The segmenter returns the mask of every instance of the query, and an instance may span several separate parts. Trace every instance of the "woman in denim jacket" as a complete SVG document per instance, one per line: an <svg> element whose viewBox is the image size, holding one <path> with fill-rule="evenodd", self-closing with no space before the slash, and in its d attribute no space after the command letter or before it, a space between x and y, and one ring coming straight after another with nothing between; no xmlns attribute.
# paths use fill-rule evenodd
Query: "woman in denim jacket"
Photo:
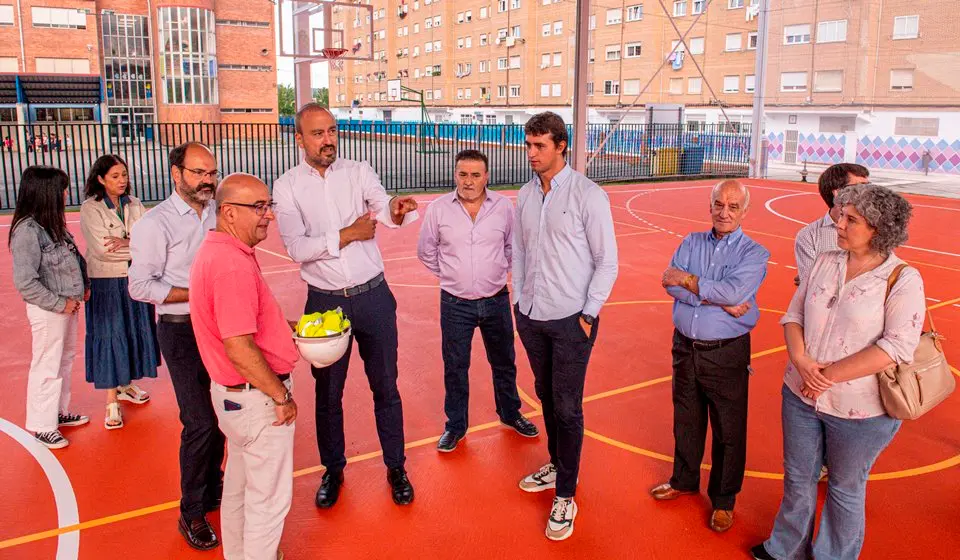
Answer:
<svg viewBox="0 0 960 560"><path fill-rule="evenodd" d="M23 171L8 242L13 258L13 276L15 286L26 303L26 313L32 329L32 359L28 378L26 428L34 432L39 443L53 449L65 448L69 443L60 432L59 427L87 424L88 417L68 412L70 396L70 375L77 347L78 310L89 295L89 283L86 272L86 264L66 226L65 207L69 178L62 170L50 167L32 166Z"/></svg>

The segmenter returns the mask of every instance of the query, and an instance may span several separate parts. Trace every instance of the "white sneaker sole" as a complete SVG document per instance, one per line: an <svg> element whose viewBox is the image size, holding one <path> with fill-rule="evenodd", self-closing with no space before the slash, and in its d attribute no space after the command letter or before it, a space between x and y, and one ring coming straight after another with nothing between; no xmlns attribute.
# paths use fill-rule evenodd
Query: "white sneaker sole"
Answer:
<svg viewBox="0 0 960 560"><path fill-rule="evenodd" d="M550 534L549 525L545 531L545 535L549 540L557 542L558 541L562 541L568 538L573 534L574 530L574 525L575 519L578 513L579 508L574 502L574 513L569 530L565 533L563 535L553 536Z"/></svg>
<svg viewBox="0 0 960 560"><path fill-rule="evenodd" d="M125 393L118 392L117 397L119 401L124 401L129 402L135 404L145 404L150 401L150 397L140 400L134 399L136 398L131 397Z"/></svg>
<svg viewBox="0 0 960 560"><path fill-rule="evenodd" d="M538 486L532 487L525 487L522 480L519 485L520 489L526 492L533 493L537 493L548 490L555 489L557 484L555 482L544 484Z"/></svg>
<svg viewBox="0 0 960 560"><path fill-rule="evenodd" d="M70 444L68 440L64 440L59 443L48 443L41 441L37 439L36 441L40 444L50 449L61 449L66 447Z"/></svg>

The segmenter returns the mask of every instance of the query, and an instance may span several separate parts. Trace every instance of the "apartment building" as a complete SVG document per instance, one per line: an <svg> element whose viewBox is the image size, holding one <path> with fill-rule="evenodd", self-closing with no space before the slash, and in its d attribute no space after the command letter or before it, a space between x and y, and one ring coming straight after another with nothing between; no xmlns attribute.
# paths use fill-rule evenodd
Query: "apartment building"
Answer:
<svg viewBox="0 0 960 560"><path fill-rule="evenodd" d="M0 121L22 123L107 122L118 124L117 133L126 137L150 135L145 123L277 122L277 90L273 4L265 0L25 0L0 0Z"/></svg>
<svg viewBox="0 0 960 560"><path fill-rule="evenodd" d="M781 0L771 3L765 97L765 135L771 143L770 158L788 163L856 161L882 167L913 169L928 151L938 171L960 172L960 84L960 27L948 23L957 9L955 0ZM373 0L373 37L353 37L354 41L373 41L374 62L346 62L343 72L330 72L331 104L344 117L368 120L420 120L420 108L413 103L389 101L386 82L398 78L408 87L421 92L433 120L467 123L520 123L545 108L572 117L575 2L564 0ZM657 2L637 0L592 0L589 27L588 99L591 123L619 119L627 105L683 104L688 127L731 121L730 130L739 130L751 120L758 35L755 0L667 0L668 17ZM344 9L333 16L348 33L356 10ZM642 122L643 110L630 112L626 122ZM689 27L686 43L670 54Z"/></svg>

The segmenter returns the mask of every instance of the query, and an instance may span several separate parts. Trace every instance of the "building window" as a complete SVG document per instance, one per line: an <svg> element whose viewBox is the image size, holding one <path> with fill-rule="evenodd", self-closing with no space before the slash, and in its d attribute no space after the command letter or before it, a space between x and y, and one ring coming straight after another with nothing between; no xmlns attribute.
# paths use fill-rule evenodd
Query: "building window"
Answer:
<svg viewBox="0 0 960 560"><path fill-rule="evenodd" d="M479 61L479 72L482 73L486 73L490 71L490 61L486 60L481 60L483 61Z"/></svg>
<svg viewBox="0 0 960 560"><path fill-rule="evenodd" d="M86 29L86 22L87 18L85 12L77 9L38 7L31 7L31 14L33 27L59 28L74 29Z"/></svg>
<svg viewBox="0 0 960 560"><path fill-rule="evenodd" d="M274 109L268 108L222 108L219 110L223 113L272 113Z"/></svg>
<svg viewBox="0 0 960 560"><path fill-rule="evenodd" d="M595 62L595 49L590 48L592 49L588 49L588 63L592 64L593 63Z"/></svg>
<svg viewBox="0 0 960 560"><path fill-rule="evenodd" d="M627 7L627 22L631 22L638 21L642 20L643 14L642 9L642 5L636 5Z"/></svg>
<svg viewBox="0 0 960 560"><path fill-rule="evenodd" d="M479 19L486 19L488 16L488 8L486 7L481 7L479 10Z"/></svg>
<svg viewBox="0 0 960 560"><path fill-rule="evenodd" d="M511 0L511 9L513 10L520 9L521 5L521 0Z"/></svg>
<svg viewBox="0 0 960 560"><path fill-rule="evenodd" d="M899 16L894 18L894 24L893 39L897 40L904 39L914 39L919 37L919 15L913 15L911 16Z"/></svg>
<svg viewBox="0 0 960 560"><path fill-rule="evenodd" d="M745 75L744 90L745 93L754 93L756 89L756 75Z"/></svg>
<svg viewBox="0 0 960 560"><path fill-rule="evenodd" d="M838 20L836 21L827 21L818 23L817 36L817 43L845 42L847 35L847 20Z"/></svg>
<svg viewBox="0 0 960 560"><path fill-rule="evenodd" d="M51 121L68 122L72 121L77 122L89 122L94 121L94 109L91 107L68 107L50 108L40 107L36 109L36 120L49 122Z"/></svg>
<svg viewBox="0 0 960 560"><path fill-rule="evenodd" d="M493 125L497 124L497 119L496 115L486 115L485 118L485 124L489 125Z"/></svg>
<svg viewBox="0 0 960 560"><path fill-rule="evenodd" d="M784 29L784 44L789 45L810 43L810 24L803 24L801 25L796 25L786 26Z"/></svg>
<svg viewBox="0 0 960 560"><path fill-rule="evenodd" d="M503 85L499 85L501 86L498 86L498 98L505 98L507 95L507 86Z"/></svg>
<svg viewBox="0 0 960 560"><path fill-rule="evenodd" d="M640 79L632 79L630 80L625 80L623 84L623 93L626 95L639 95L640 91Z"/></svg>
<svg viewBox="0 0 960 560"><path fill-rule="evenodd" d="M521 58L519 55L515 55L510 57L510 68L513 69L520 69L521 67Z"/></svg>
<svg viewBox="0 0 960 560"><path fill-rule="evenodd" d="M591 96L594 94L594 83L589 81L586 85L587 94Z"/></svg>
<svg viewBox="0 0 960 560"><path fill-rule="evenodd" d="M900 136L929 136L934 137L939 136L939 118L917 118L897 117L895 123L895 130L894 134Z"/></svg>
<svg viewBox="0 0 960 560"><path fill-rule="evenodd" d="M544 53L541 58L541 69L549 67L551 63L551 54L549 53Z"/></svg>
<svg viewBox="0 0 960 560"><path fill-rule="evenodd" d="M728 0L728 9L740 9L744 8L744 0Z"/></svg>
<svg viewBox="0 0 960 560"><path fill-rule="evenodd" d="M781 91L786 92L798 92L807 91L807 72L785 72L781 74Z"/></svg>
<svg viewBox="0 0 960 560"><path fill-rule="evenodd" d="M562 33L563 26L563 22L561 21L556 21L553 25L553 34L556 35L561 35Z"/></svg>
<svg viewBox="0 0 960 560"><path fill-rule="evenodd" d="M438 15L433 18L433 28L437 28L441 26L442 22L441 16Z"/></svg>
<svg viewBox="0 0 960 560"><path fill-rule="evenodd" d="M679 1L675 1L673 5L673 13L674 17L680 17L686 15L686 11L687 1L685 0L681 0Z"/></svg>
<svg viewBox="0 0 960 560"><path fill-rule="evenodd" d="M669 93L672 95L681 95L683 92L683 78L671 78L669 81Z"/></svg>
<svg viewBox="0 0 960 560"><path fill-rule="evenodd" d="M562 66L562 53L558 52L554 53L553 54L552 59L553 65L554 67L558 67Z"/></svg>
<svg viewBox="0 0 960 560"><path fill-rule="evenodd" d="M693 0L692 5L693 3L692 10L692 14L695 15L703 13L705 6L705 0Z"/></svg>
<svg viewBox="0 0 960 560"><path fill-rule="evenodd" d="M620 86L618 81L606 80L604 83L604 95L619 95L620 91Z"/></svg>
<svg viewBox="0 0 960 560"><path fill-rule="evenodd" d="M747 50L756 50L758 43L758 32L748 32Z"/></svg>
<svg viewBox="0 0 960 560"><path fill-rule="evenodd" d="M621 45L611 45L606 47L605 52L605 61L615 61L621 58Z"/></svg>
<svg viewBox="0 0 960 560"><path fill-rule="evenodd" d="M433 50L435 53L441 51L442 42L439 40L433 42Z"/></svg>
<svg viewBox="0 0 960 560"><path fill-rule="evenodd" d="M843 72L840 70L834 70L830 71L819 71L815 73L814 80L814 92L841 92L843 83Z"/></svg>
<svg viewBox="0 0 960 560"><path fill-rule="evenodd" d="M618 8L616 9L608 9L606 12L606 24L611 25L622 24L622 10Z"/></svg>
<svg viewBox="0 0 960 560"><path fill-rule="evenodd" d="M687 90L688 94L692 94L697 95L701 94L702 90L702 78L696 77L698 78L689 78Z"/></svg>
<svg viewBox="0 0 960 560"><path fill-rule="evenodd" d="M553 97L562 97L561 91L561 84L557 83L555 83L551 85L551 92Z"/></svg>
<svg viewBox="0 0 960 560"><path fill-rule="evenodd" d="M740 51L742 48L742 34L738 33L726 34L725 50L726 52Z"/></svg>
<svg viewBox="0 0 960 560"><path fill-rule="evenodd" d="M168 104L218 104L215 22L212 11L197 8L175 7L160 7L158 24L160 52L160 76L163 81L164 102Z"/></svg>
<svg viewBox="0 0 960 560"><path fill-rule="evenodd" d="M486 34L481 34L479 38L479 44L480 46L484 46L488 45L488 35Z"/></svg>
<svg viewBox="0 0 960 560"><path fill-rule="evenodd" d="M436 89L438 90L434 90L434 99L436 100L440 100L442 97L442 90L440 89Z"/></svg>
<svg viewBox="0 0 960 560"><path fill-rule="evenodd" d="M546 37L551 35L551 25L550 23L546 23L542 25L542 36Z"/></svg>
<svg viewBox="0 0 960 560"><path fill-rule="evenodd" d="M890 71L890 89L893 91L912 91L914 83L914 71L911 69L895 69Z"/></svg>
<svg viewBox="0 0 960 560"><path fill-rule="evenodd" d="M510 97L512 98L516 98L520 97L520 85L511 85L510 88Z"/></svg>
<svg viewBox="0 0 960 560"><path fill-rule="evenodd" d="M703 54L705 45L705 39L702 37L696 37L689 40L690 53L696 55Z"/></svg>
<svg viewBox="0 0 960 560"><path fill-rule="evenodd" d="M223 64L219 65L219 70L255 71L256 72L269 72L273 70L273 67L269 65L252 65L230 64Z"/></svg>
<svg viewBox="0 0 960 560"><path fill-rule="evenodd" d="M154 90L154 83L152 73L152 40L147 17L140 15L110 14L104 13L101 20L105 87L107 105L127 107L133 106L148 107L152 113Z"/></svg>
<svg viewBox="0 0 960 560"><path fill-rule="evenodd" d="M550 84L544 83L540 86L541 88L540 93L541 97L549 97L550 95Z"/></svg>
<svg viewBox="0 0 960 560"><path fill-rule="evenodd" d="M819 119L819 132L824 133L844 133L855 130L856 126L856 117L822 116Z"/></svg>
<svg viewBox="0 0 960 560"><path fill-rule="evenodd" d="M502 58L498 58L498 70L506 70L509 66L508 62L509 62L507 58L505 57L500 57Z"/></svg>
<svg viewBox="0 0 960 560"><path fill-rule="evenodd" d="M507 8L508 4L507 0L498 0L498 13L502 13L507 11Z"/></svg>
<svg viewBox="0 0 960 560"><path fill-rule="evenodd" d="M420 24L418 23L414 23L413 28L413 32L414 34L418 34L420 31Z"/></svg>
<svg viewBox="0 0 960 560"><path fill-rule="evenodd" d="M0 72L5 73L15 73L19 72L19 62L17 57L0 57Z"/></svg>
<svg viewBox="0 0 960 560"><path fill-rule="evenodd" d="M641 56L642 45L638 42L633 43L627 43L624 48L625 48L625 58L636 58Z"/></svg>
<svg viewBox="0 0 960 560"><path fill-rule="evenodd" d="M66 74L90 74L90 63L88 59L63 58L38 58L36 60L36 72L41 73Z"/></svg>
<svg viewBox="0 0 960 560"><path fill-rule="evenodd" d="M517 25L512 27L512 36L516 38L520 38L521 36L521 26Z"/></svg>
<svg viewBox="0 0 960 560"><path fill-rule="evenodd" d="M421 46L417 45L413 47L413 51L412 56L414 57L418 57L420 54L420 47Z"/></svg>
<svg viewBox="0 0 960 560"><path fill-rule="evenodd" d="M735 75L736 76L725 76L723 80L723 93L735 93L739 91L739 87L740 77Z"/></svg>
<svg viewBox="0 0 960 560"><path fill-rule="evenodd" d="M463 100L464 96L464 91L462 88L458 88L456 93L458 101L459 100ZM471 119L472 121L472 118L467 115L462 115L461 118L463 117L467 117ZM469 122L465 123L462 124L469 124Z"/></svg>
<svg viewBox="0 0 960 560"><path fill-rule="evenodd" d="M589 17L589 22L588 29L591 30L595 30L596 28L596 15L592 13Z"/></svg>
<svg viewBox="0 0 960 560"><path fill-rule="evenodd" d="M425 53L432 53L433 48L431 42L427 42L424 46L424 49Z"/></svg>
<svg viewBox="0 0 960 560"><path fill-rule="evenodd" d="M14 19L14 10L12 5L0 5L0 26L12 26Z"/></svg>

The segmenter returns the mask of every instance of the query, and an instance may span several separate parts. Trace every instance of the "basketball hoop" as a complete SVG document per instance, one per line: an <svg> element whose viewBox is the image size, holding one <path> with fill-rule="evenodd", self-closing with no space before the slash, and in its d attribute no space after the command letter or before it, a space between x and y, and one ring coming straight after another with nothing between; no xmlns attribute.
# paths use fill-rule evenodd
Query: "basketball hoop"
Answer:
<svg viewBox="0 0 960 560"><path fill-rule="evenodd" d="M338 71L343 71L343 61L341 58L348 50L344 48L323 48L321 51L323 55L329 63L331 69Z"/></svg>

